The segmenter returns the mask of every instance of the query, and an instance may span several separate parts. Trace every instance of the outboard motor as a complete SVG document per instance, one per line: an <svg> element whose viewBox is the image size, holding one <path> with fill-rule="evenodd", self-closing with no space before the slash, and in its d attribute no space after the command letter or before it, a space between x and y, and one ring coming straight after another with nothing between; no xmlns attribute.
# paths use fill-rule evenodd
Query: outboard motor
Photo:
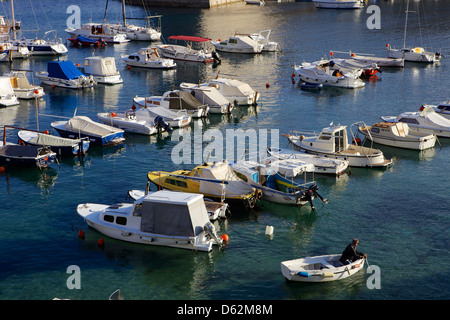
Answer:
<svg viewBox="0 0 450 320"><path fill-rule="evenodd" d="M163 118L161 116L157 116L154 121L155 125L159 132L161 129L165 129L168 133L172 132L172 129L169 124L165 122Z"/></svg>
<svg viewBox="0 0 450 320"><path fill-rule="evenodd" d="M219 55L216 51L212 51L212 53L211 53L213 58L215 62L219 64L221 63L221 59Z"/></svg>
<svg viewBox="0 0 450 320"><path fill-rule="evenodd" d="M223 245L223 240L220 238L219 238L217 234L214 226L211 222L207 222L204 227L204 231L214 240L219 247L222 247Z"/></svg>

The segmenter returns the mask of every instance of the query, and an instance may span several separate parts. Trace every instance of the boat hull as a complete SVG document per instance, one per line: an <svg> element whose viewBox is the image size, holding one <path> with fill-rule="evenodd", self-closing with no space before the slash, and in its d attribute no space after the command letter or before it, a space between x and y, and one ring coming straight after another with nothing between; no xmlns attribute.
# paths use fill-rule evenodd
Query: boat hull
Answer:
<svg viewBox="0 0 450 320"><path fill-rule="evenodd" d="M436 53L425 52L421 53L411 52L405 52L401 50L393 49L388 49L388 57L390 58L399 59L403 59L406 61L412 62L416 62L433 63L438 61L440 60L436 58Z"/></svg>
<svg viewBox="0 0 450 320"><path fill-rule="evenodd" d="M95 83L92 78L92 82L88 77L81 79L80 78L71 80L72 79L64 79L60 78L50 77L45 73L40 73L36 75L41 81L43 83L50 86L55 86L64 88L75 89L79 89L90 88L94 87Z"/></svg>
<svg viewBox="0 0 450 320"><path fill-rule="evenodd" d="M176 60L195 62L206 63L215 62L211 54L207 54L202 52L200 53L190 50L186 47L175 45L159 45L158 47L160 50L163 57Z"/></svg>
<svg viewBox="0 0 450 320"><path fill-rule="evenodd" d="M126 132L145 135L153 135L159 132L157 128L153 125L149 125L146 121L139 121L135 119L126 118L125 114L117 114L114 116L111 115L111 113L99 113L97 116L102 123L124 130Z"/></svg>
<svg viewBox="0 0 450 320"><path fill-rule="evenodd" d="M88 138L91 144L97 146L103 146L116 145L124 142L125 138L123 137L124 133L122 132L113 133L109 135L102 136L90 134L76 132L65 129L64 125L68 121L56 121L50 125L59 133L61 137L73 139Z"/></svg>
<svg viewBox="0 0 450 320"><path fill-rule="evenodd" d="M316 8L337 9L360 9L364 7L364 1L358 0L341 1L325 0L313 0L313 2Z"/></svg>
<svg viewBox="0 0 450 320"><path fill-rule="evenodd" d="M49 149L40 147L32 146L11 145L1 146L0 144L0 166L17 167L33 167L44 168L48 166L53 163L56 159L56 154Z"/></svg>
<svg viewBox="0 0 450 320"><path fill-rule="evenodd" d="M341 265L338 260L341 255L337 254L335 255L327 255L290 260L281 262L281 273L288 281L301 282L312 282L317 283L324 282L328 282L345 279L353 275L364 268L365 259L358 260L348 265Z"/></svg>

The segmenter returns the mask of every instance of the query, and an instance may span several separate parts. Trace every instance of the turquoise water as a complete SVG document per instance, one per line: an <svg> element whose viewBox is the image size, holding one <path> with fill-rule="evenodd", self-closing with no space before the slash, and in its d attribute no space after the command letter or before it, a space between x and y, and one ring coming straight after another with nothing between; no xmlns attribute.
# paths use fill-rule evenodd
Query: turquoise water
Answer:
<svg viewBox="0 0 450 320"><path fill-rule="evenodd" d="M25 169L11 170L0 174L0 241L0 299L47 300L55 297L82 300L105 299L118 288L127 300L229 300L292 300L303 299L346 300L449 299L448 270L441 268L449 263L448 170L450 163L450 142L444 139L432 150L417 152L379 146L388 158L394 158L394 165L386 170L354 169L341 177L315 176L321 195L329 199L327 206L315 201L316 211L307 206L297 209L264 202L256 212L248 213L235 208L229 218L218 225L220 233L227 233L231 240L225 250L203 253L130 244L105 237L105 248L99 248L96 241L104 236L88 227L76 214L76 205L87 202L110 204L126 200L127 190L145 188L147 171L193 168L194 164L175 165L170 158L172 149L177 143L169 136L161 138L127 135L125 145L117 147L91 149L85 159L64 159L46 170ZM75 91L46 87L45 103L39 105L39 114L70 116L75 112L95 118L100 111L120 111L129 108L135 95L161 94L182 82L204 81L218 72L234 75L262 94L258 107L246 109L232 117L212 116L202 124L203 130L218 129L225 135L226 129L278 129L281 134L297 129L319 130L332 122L349 126L357 120L372 124L383 115L396 115L404 111L415 111L424 103L434 104L449 99L448 80L449 29L445 14L450 8L447 1L425 1L426 21L421 17L424 43L442 51L444 58L440 64L430 65L407 63L404 69L383 71L379 77L366 82L365 88L354 90L324 88L320 93L301 91L291 80L292 64L327 57L329 51L353 51L385 56L385 43L400 46L403 41L403 23L399 17L401 2L375 2L381 9L381 30L369 30L366 26L368 15L365 10L353 11L316 10L311 2L275 3L260 7L237 4L207 10L193 9L155 8L151 13L163 14L163 35L184 34L224 39L236 31L245 32L272 29L272 39L280 43L283 52L249 56L222 53L222 63L219 67L182 63L173 71L127 69L119 55L134 52L149 44L134 42L96 50L95 55L114 56L124 81L122 85L107 87L100 85L89 91ZM317 285L286 282L280 271L280 262L305 256L341 252L354 236L360 239L359 251L368 252L368 263L380 267L381 289L368 289L369 274L363 271L344 281ZM74 2L60 1L57 6L35 4L42 30L57 29L59 37L65 38L66 8ZM35 102L21 102L20 106L0 109L0 124L29 128L36 128ZM80 0L82 22L99 21L103 18L103 6ZM35 29L35 21L26 1L15 1L15 10L24 28ZM49 57L34 57L28 60L14 62L14 68L44 71ZM79 265L81 272L81 289L69 290L65 283L70 275L66 271L70 265ZM68 60L79 63L92 54L91 49L78 49L69 46ZM120 2L110 2L111 20L120 20ZM54 118L39 116L40 130L49 129ZM411 14L409 24L414 38L419 39L416 20ZM275 227L272 241L265 237L266 225ZM7 141L16 141L16 131L7 130ZM78 229L86 231L85 241L78 238ZM287 147L287 141L280 135L279 146ZM9 70L9 64L3 63L0 67L2 73ZM139 16L140 8L133 8L130 13ZM2 3L2 10L9 10L7 3Z"/></svg>

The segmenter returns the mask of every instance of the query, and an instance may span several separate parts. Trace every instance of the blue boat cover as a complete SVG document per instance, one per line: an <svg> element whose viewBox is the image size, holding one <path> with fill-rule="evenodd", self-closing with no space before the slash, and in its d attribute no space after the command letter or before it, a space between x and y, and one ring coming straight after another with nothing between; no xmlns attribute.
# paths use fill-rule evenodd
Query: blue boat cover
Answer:
<svg viewBox="0 0 450 320"><path fill-rule="evenodd" d="M60 78L62 79L71 80L79 78L81 75L85 75L70 61L51 61L47 63L49 64L47 69L49 78L50 77Z"/></svg>
<svg viewBox="0 0 450 320"><path fill-rule="evenodd" d="M77 39L82 42L91 43L93 44L97 42L98 40L91 39L86 37L80 36L78 36Z"/></svg>

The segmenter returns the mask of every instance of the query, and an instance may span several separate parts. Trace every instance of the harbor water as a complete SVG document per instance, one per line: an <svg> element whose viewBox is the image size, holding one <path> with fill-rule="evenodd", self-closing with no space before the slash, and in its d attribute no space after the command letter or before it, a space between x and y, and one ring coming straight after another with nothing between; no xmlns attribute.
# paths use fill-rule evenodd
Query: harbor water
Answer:
<svg viewBox="0 0 450 320"><path fill-rule="evenodd" d="M43 170L32 168L8 169L0 174L0 300L49 300L55 297L78 300L106 300L113 291L119 288L126 300L418 300L450 299L449 270L449 196L450 140L441 138L434 148L421 152L377 145L393 163L388 169L353 168L341 176L314 175L320 194L329 200L328 205L315 200L316 211L308 205L298 208L263 202L252 213L233 206L228 218L215 224L219 234L228 234L229 242L224 250L214 249L209 253L179 249L132 244L109 238L92 229L76 213L77 205L83 203L113 204L127 201L127 190L145 188L149 171L191 169L199 163L173 163L172 150L178 143L169 135L152 137L128 134L123 145L103 148L91 147L85 158L65 158ZM177 69L168 71L127 68L120 56L151 45L147 42L132 42L100 48L75 48L68 42L69 53L59 59L81 64L91 55L113 56L125 83L112 86L98 85L93 89L78 91L44 86L46 94L42 102L21 101L20 105L0 109L0 124L32 129L49 130L54 117L70 117L75 113L97 119L98 112L120 112L130 108L136 95L160 95L184 82L204 82L219 73L232 76L251 85L261 96L257 107L245 107L229 116L214 115L191 126L190 131L216 129L224 134L236 129L279 132L278 145L289 148L285 134L292 130L320 130L331 123L349 126L360 120L371 126L383 116L418 110L422 104L436 104L450 99L449 83L450 65L450 28L447 22L450 2L442 0L424 0L419 7L426 14L418 19L410 12L406 41L408 45L431 47L443 55L442 62L433 64L406 63L404 68L384 69L374 77L364 80L366 87L358 89L326 88L316 92L300 90L297 77L294 85L291 77L294 63L309 62L350 51L386 57L386 43L398 48L404 44L404 1L368 1L367 5L376 5L380 10L380 29L371 29L368 22L374 13L365 10L319 10L310 2L269 2L264 7L239 3L210 9L152 8L150 14L162 14L163 41L176 34L226 39L236 32L250 33L271 28L271 40L280 43L281 52L252 55L220 53L223 62L219 65L177 62ZM289 283L281 275L280 262L308 256L341 253L354 237L360 240L358 250L367 253L368 259L364 270L345 280L319 284ZM24 29L56 30L64 42L69 36L64 30L71 15L66 9L71 5L78 4L82 23L103 20L105 3L86 1L31 2L18 0L14 2L16 18ZM45 72L48 61L58 58L42 56L0 64L0 73L8 72L11 68ZM69 266L78 266L81 274L80 288L70 289L67 284ZM108 11L109 22L122 22L121 1L110 1ZM142 17L145 13L141 7L127 7L127 16ZM6 141L17 142L17 130L6 129ZM2 3L0 15L11 15L8 1ZM266 238L266 226L273 226L273 238ZM80 229L85 232L84 240L77 237ZM106 245L99 247L98 240L103 237ZM379 267L368 272L368 265ZM374 288L374 270L378 270Z"/></svg>

